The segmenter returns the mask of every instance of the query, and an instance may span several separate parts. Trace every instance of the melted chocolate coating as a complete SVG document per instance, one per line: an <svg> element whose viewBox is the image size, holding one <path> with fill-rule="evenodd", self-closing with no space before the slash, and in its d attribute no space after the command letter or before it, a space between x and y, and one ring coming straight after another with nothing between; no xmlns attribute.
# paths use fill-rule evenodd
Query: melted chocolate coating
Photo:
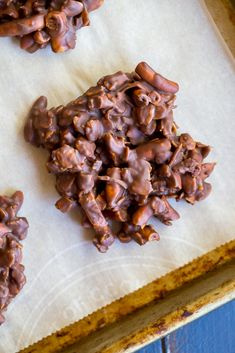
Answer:
<svg viewBox="0 0 235 353"><path fill-rule="evenodd" d="M97 9L103 4L103 0L52 0L48 1L42 0L0 0L0 37L9 36L20 38L20 47L32 53L39 49L44 48L49 44L54 52L63 52L74 48L76 44L76 31L81 28L90 24L89 17L89 12Z"/></svg>
<svg viewBox="0 0 235 353"><path fill-rule="evenodd" d="M46 148L50 155L47 164L48 171L56 175L56 187L61 197L55 206L64 213L77 205L81 206L85 216L84 224L93 228L96 234L94 243L100 251L106 251L116 238L108 221L113 220L120 222L121 228L117 236L123 243L133 239L142 245L150 240L159 240L158 233L147 224L151 216L155 216L166 225L179 218L179 214L169 205L168 198L184 199L192 204L207 197L212 188L205 180L213 170L215 163L204 163L204 159L210 151L210 147L194 140L188 133L179 135L173 117L174 104L179 86L157 73L144 62L138 64L134 73L119 72L101 78L96 85L66 106L48 109L46 97L40 97L34 104L30 112L25 128L25 140L36 146Z"/></svg>
<svg viewBox="0 0 235 353"><path fill-rule="evenodd" d="M19 242L27 236L28 224L26 218L16 216L23 202L23 192L17 191L10 197L4 196L0 196L0 325L4 322L4 318L3 314L12 299L17 295L24 285L26 280L24 273L24 267L21 263L22 259L22 246Z"/></svg>

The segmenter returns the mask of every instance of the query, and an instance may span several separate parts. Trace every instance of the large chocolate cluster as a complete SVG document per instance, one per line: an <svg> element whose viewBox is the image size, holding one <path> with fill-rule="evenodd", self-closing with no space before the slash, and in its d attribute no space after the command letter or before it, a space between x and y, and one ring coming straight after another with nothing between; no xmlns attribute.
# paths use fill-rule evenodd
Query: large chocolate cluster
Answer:
<svg viewBox="0 0 235 353"><path fill-rule="evenodd" d="M4 196L0 196L0 326L4 321L3 313L12 299L16 296L25 284L24 266L21 264L22 258L22 246L19 242L27 236L28 224L26 218L16 216L23 202L23 192L17 191L10 197Z"/></svg>
<svg viewBox="0 0 235 353"><path fill-rule="evenodd" d="M37 50L45 47L50 44L54 52L63 52L74 48L76 43L76 31L85 26L89 26L89 13L102 5L103 0L17 0L0 0L0 36L10 36L19 38L21 48L26 50L31 53Z"/></svg>
<svg viewBox="0 0 235 353"><path fill-rule="evenodd" d="M210 150L209 146L194 140L188 133L178 134L176 124L173 119L173 113L178 85L155 72L145 63L141 62L137 67L134 73L128 74L120 72L101 78L95 87L90 88L87 92L67 105L47 110L47 99L41 96L32 107L25 129L25 139L32 144L47 149L50 155L47 165L48 171L56 176L56 188L61 196L55 206L63 212L68 212L72 207L80 205L84 216L83 226L93 227L95 234L94 243L100 251L105 252L117 236L123 242L128 242L133 239L141 245L150 240L159 239L157 231L148 223L151 216L155 216L166 225L179 218L179 214L170 205L168 198L183 199L192 204L207 197L211 190L211 185L205 181L213 170L215 163L203 163ZM120 226L118 233L114 234L111 220L117 221Z"/></svg>

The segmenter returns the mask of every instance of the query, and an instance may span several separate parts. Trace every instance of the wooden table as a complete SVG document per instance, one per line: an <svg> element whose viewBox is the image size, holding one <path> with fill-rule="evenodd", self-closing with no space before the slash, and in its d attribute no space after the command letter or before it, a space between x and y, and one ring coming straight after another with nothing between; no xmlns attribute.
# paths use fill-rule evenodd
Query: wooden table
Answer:
<svg viewBox="0 0 235 353"><path fill-rule="evenodd" d="M160 340L157 341L136 352L141 353L235 353L235 300L230 302L204 316L181 328L173 332Z"/></svg>

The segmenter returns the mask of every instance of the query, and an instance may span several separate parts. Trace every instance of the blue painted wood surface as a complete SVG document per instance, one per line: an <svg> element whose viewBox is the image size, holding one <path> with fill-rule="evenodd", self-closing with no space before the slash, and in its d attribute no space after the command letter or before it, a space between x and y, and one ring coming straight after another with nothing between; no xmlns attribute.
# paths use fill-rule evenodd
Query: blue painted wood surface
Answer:
<svg viewBox="0 0 235 353"><path fill-rule="evenodd" d="M138 353L162 353L162 344L161 340L158 340L153 343L145 347L140 350L138 350Z"/></svg>
<svg viewBox="0 0 235 353"><path fill-rule="evenodd" d="M234 300L185 326L179 329L162 339L157 341L138 351L138 353L235 353L235 300Z"/></svg>

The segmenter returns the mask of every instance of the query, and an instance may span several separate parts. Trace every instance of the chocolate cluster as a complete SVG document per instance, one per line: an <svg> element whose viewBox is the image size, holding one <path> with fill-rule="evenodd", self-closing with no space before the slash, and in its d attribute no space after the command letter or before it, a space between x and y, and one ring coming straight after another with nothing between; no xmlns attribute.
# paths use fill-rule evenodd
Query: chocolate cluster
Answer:
<svg viewBox="0 0 235 353"><path fill-rule="evenodd" d="M26 218L17 216L19 210L23 202L23 192L17 191L10 197L4 196L0 196L0 325L4 322L4 318L3 314L11 300L16 296L25 284L24 266L21 264L22 258L22 246L19 242L27 236L28 224Z"/></svg>
<svg viewBox="0 0 235 353"><path fill-rule="evenodd" d="M0 36L10 36L19 38L21 48L26 50L31 53L37 50L46 47L49 43L54 52L63 52L74 48L76 43L76 31L85 26L89 26L89 13L102 5L103 0L17 0L0 0Z"/></svg>
<svg viewBox="0 0 235 353"><path fill-rule="evenodd" d="M56 176L56 188L61 197L56 203L56 207L63 212L67 212L73 207L79 205L84 217L83 222L84 226L93 228L95 232L94 243L101 252L105 252L117 236L123 242L134 240L141 245L150 240L159 239L157 231L147 223L153 215L166 225L179 218L179 214L169 203L168 198L183 199L192 204L207 197L211 190L211 185L205 181L213 170L215 163L203 163L210 151L210 147L194 140L188 133L178 134L176 124L173 119L173 113L178 85L153 71L145 62L138 64L133 74L118 72L100 79L95 87L91 87L87 92L65 106L47 109L47 99L40 96L31 109L25 129L25 139L33 145L47 149L50 155L47 164L48 171ZM121 228L115 235L112 229L113 221L117 221Z"/></svg>

